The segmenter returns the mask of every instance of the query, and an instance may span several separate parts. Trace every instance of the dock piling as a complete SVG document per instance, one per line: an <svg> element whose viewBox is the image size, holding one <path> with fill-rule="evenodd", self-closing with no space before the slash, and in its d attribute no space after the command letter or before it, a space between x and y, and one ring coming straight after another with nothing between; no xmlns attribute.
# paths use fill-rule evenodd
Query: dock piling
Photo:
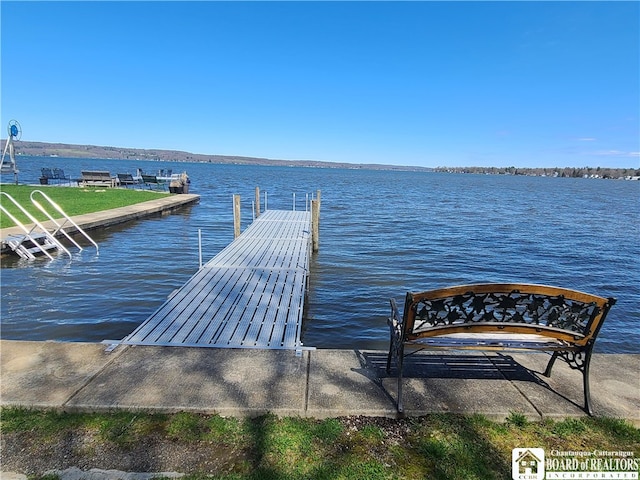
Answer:
<svg viewBox="0 0 640 480"><path fill-rule="evenodd" d="M234 223L234 239L239 237L241 233L241 212L240 195L234 194L233 197L233 201Z"/></svg>
<svg viewBox="0 0 640 480"><path fill-rule="evenodd" d="M257 185L255 188L255 218L259 217L261 213L260 198L260 189Z"/></svg>
<svg viewBox="0 0 640 480"><path fill-rule="evenodd" d="M318 252L319 248L319 227L320 215L321 195L321 191L317 189L317 194L316 199L311 201L311 212L312 234L312 248L313 252Z"/></svg>
<svg viewBox="0 0 640 480"><path fill-rule="evenodd" d="M203 264L202 255L202 238L201 229L198 229L198 241L199 261L199 268L202 268Z"/></svg>

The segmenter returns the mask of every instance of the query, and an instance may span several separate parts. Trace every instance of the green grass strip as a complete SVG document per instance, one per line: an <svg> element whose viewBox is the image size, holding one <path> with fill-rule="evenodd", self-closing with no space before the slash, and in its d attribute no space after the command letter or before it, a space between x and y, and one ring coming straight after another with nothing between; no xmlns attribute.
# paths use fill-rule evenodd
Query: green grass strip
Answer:
<svg viewBox="0 0 640 480"><path fill-rule="evenodd" d="M624 420L586 417L555 421L531 422L514 413L504 422L495 422L479 415L467 416L444 414L395 420L386 418L348 417L320 420L269 415L242 419L189 413L153 414L138 412L92 413L67 413L6 407L0 413L4 449L3 461L34 479L42 478L48 468L66 468L59 458L62 451L69 466L85 465L92 468L109 468L133 471L177 471L188 475L188 479L225 479L229 480L278 479L506 479L511 479L511 453L513 448L542 448L546 450L632 452L636 461L640 456L640 430ZM127 464L118 463L118 459L126 459Z"/></svg>
<svg viewBox="0 0 640 480"><path fill-rule="evenodd" d="M92 187L84 188L49 186L12 185L4 184L0 186L0 191L5 192L11 196L33 216L40 221L48 220L46 216L33 204L30 197L32 190L40 190L60 206L68 216L74 216L122 207L160 198L168 194L137 189L111 188L98 188ZM23 224L30 224L29 219L8 199L4 195L0 195L0 203ZM35 194L35 199L55 218L61 218L41 195ZM13 222L4 212L0 212L0 228L6 228L16 226Z"/></svg>

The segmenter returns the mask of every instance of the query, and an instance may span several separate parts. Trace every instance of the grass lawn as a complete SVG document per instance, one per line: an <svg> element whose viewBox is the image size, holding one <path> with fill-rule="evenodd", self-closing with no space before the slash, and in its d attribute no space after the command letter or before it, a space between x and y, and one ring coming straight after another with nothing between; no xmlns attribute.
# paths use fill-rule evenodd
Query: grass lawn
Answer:
<svg viewBox="0 0 640 480"><path fill-rule="evenodd" d="M188 479L252 480L257 479L410 479L511 479L512 448L544 448L546 452L557 451L574 452L631 452L635 462L640 455L640 430L624 421L606 418L585 418L557 421L529 422L522 415L513 414L503 423L493 422L482 416L436 415L398 420L366 417L346 417L321 420L295 417L279 418L273 415L242 419L181 412L171 415L136 412L98 413L69 413L13 408L4 408L1 413L1 428L3 439L3 461L8 471L21 471L34 479L42 479L46 470L76 467L155 472L174 471L186 474ZM56 475L47 475L46 480L54 480Z"/></svg>
<svg viewBox="0 0 640 480"><path fill-rule="evenodd" d="M4 184L0 186L0 191L5 192L13 198L38 220L47 220L46 216L36 207L31 202L30 195L33 190L40 190L58 204L67 215L73 216L126 206L158 198L168 193L154 192L134 189L112 188L82 188L51 186L37 186ZM6 196L0 195L0 204L24 224L31 223ZM56 218L61 218L41 195L36 194L35 199ZM0 211L0 228L6 228L15 226L12 220L4 213Z"/></svg>

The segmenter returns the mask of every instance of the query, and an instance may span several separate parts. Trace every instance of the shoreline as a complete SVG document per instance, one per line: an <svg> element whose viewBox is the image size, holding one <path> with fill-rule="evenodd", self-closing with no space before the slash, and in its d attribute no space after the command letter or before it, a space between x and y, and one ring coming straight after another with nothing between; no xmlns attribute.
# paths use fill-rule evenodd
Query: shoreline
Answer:
<svg viewBox="0 0 640 480"><path fill-rule="evenodd" d="M85 231L90 231L98 228L107 227L155 215L173 211L182 207L196 203L200 200L200 195L192 194L181 194L177 195L168 195L162 198L118 208L90 213L71 217L74 222ZM9 248L4 239L11 235L19 235L23 233L21 227L0 228L0 250L2 254L8 253ZM50 220L41 223L48 229L54 230L55 226ZM69 233L76 232L72 225L64 229ZM63 233L59 233L57 237L62 237Z"/></svg>

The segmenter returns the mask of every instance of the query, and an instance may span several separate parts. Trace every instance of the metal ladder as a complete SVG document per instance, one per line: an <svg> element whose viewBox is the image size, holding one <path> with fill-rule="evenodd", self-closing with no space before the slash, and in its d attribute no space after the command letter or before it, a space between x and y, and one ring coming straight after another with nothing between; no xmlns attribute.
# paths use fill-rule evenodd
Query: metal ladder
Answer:
<svg viewBox="0 0 640 480"><path fill-rule="evenodd" d="M44 213L47 217L57 228L51 233L54 237L61 233L82 252L83 248L62 228L69 223L72 225L78 233L82 234L96 249L96 254L99 254L99 247L97 243L80 227L63 211L61 207L57 204L41 190L35 190L31 192L30 197L32 202L40 211ZM63 216L65 220L60 224L34 197L36 193L41 195L49 204L49 206L56 210L59 214Z"/></svg>
<svg viewBox="0 0 640 480"><path fill-rule="evenodd" d="M0 210L10 218L24 233L10 236L4 239L10 248L21 257L27 259L35 259L36 255L43 254L53 261L53 256L48 252L56 250L66 253L71 259L71 254L68 249L57 240L56 235L61 232L78 248L82 251L82 247L65 232L62 227L69 221L80 232L98 249L98 245L78 226L63 212L61 208L40 190L34 190L31 194L32 203L46 215L57 227L53 232L49 232L42 224L11 196L5 192L0 192L0 195L6 196L22 213L32 224L31 229L24 225L0 203ZM37 191L66 219L61 226L42 206L33 196Z"/></svg>

